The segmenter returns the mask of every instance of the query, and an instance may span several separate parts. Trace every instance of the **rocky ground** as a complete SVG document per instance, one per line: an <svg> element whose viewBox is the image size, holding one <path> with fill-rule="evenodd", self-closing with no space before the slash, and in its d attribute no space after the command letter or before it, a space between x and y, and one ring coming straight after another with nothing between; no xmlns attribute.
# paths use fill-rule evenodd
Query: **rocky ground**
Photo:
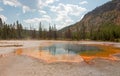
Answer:
<svg viewBox="0 0 120 76"><path fill-rule="evenodd" d="M112 61L108 60L100 59L97 58L92 60L88 63L84 62L85 61L78 63L69 63L61 62L51 63L49 64L41 60L34 58L26 56L18 55L13 54L12 52L14 52L14 49L21 48L27 48L31 47L44 46L49 45L56 42L68 42L66 41L0 41L0 48L0 76L120 76L120 61ZM106 42L94 42L82 41L78 42L74 41L75 42L70 41L70 43L90 44L106 44L104 45L110 44L114 46L120 47L120 43ZM21 46L15 46L3 47L4 44L5 46L7 45L9 45L7 44L12 45L23 45ZM120 56L118 53L117 55L118 59Z"/></svg>

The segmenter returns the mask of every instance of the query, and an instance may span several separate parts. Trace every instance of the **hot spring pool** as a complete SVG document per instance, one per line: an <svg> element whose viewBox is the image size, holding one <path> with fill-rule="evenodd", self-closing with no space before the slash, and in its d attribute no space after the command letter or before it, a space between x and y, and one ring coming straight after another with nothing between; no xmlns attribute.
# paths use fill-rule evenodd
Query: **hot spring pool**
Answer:
<svg viewBox="0 0 120 76"><path fill-rule="evenodd" d="M21 48L16 50L15 53L15 54L19 55L23 55L28 56L39 59L41 59L47 62L62 62L60 61L65 62L80 62L86 60L90 60L94 58L100 57L101 58L110 59L114 60L114 57L111 55L118 53L120 53L120 49L112 47L113 46L100 45L96 44L92 45L94 44L89 45L91 44L87 45L89 44L77 44L61 43L57 43L53 44L49 46L41 47L25 48L21 49Z"/></svg>

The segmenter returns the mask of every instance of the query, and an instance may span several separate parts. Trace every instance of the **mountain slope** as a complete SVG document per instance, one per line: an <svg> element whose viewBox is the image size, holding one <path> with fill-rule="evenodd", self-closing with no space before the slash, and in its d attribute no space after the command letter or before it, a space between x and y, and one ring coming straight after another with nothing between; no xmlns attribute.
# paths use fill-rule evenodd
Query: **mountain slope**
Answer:
<svg viewBox="0 0 120 76"><path fill-rule="evenodd" d="M92 29L97 29L101 26L99 25L102 25L106 23L112 23L116 25L120 25L120 0L113 0L109 2L108 2L105 4L101 6L96 8L92 11L86 14L82 20L70 26L64 28L60 31L64 32L68 29L71 29L73 33L75 30L76 32L76 27L78 30L78 28L80 29L84 26L86 29L86 31L90 31Z"/></svg>

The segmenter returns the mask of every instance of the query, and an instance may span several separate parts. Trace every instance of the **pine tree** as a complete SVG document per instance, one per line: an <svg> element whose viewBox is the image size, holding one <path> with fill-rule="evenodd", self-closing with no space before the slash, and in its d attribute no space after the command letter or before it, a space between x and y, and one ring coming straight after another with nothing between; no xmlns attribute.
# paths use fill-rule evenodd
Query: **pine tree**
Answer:
<svg viewBox="0 0 120 76"><path fill-rule="evenodd" d="M42 37L42 33L43 29L42 31L42 25L40 21L39 28L39 39L43 38Z"/></svg>
<svg viewBox="0 0 120 76"><path fill-rule="evenodd" d="M54 25L54 31L53 29L54 33L54 39L57 39L57 31L55 23Z"/></svg>
<svg viewBox="0 0 120 76"><path fill-rule="evenodd" d="M48 35L49 39L52 39L52 29L49 23L49 30Z"/></svg>
<svg viewBox="0 0 120 76"><path fill-rule="evenodd" d="M16 21L17 29L17 37L18 39L22 39L23 37L22 33L23 35L23 28L21 23L20 25L18 21Z"/></svg>
<svg viewBox="0 0 120 76"><path fill-rule="evenodd" d="M2 28L3 24L2 23L2 19L0 17L0 40L2 36Z"/></svg>
<svg viewBox="0 0 120 76"><path fill-rule="evenodd" d="M1 28L3 24L2 23L2 19L0 17L0 28Z"/></svg>

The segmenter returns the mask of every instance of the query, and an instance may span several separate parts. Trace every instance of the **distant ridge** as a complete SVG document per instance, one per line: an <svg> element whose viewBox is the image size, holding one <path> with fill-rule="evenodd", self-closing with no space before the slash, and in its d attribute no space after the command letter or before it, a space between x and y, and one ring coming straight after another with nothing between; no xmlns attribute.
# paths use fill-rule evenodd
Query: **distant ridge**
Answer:
<svg viewBox="0 0 120 76"><path fill-rule="evenodd" d="M101 25L105 23L112 23L116 25L120 25L120 0L114 0L110 1L106 3L101 6L96 8L92 11L86 14L82 20L74 24L64 28L59 31L64 32L68 29L71 29L73 33L75 30L76 32L76 28L82 28L80 27L85 26L86 27L86 31L90 31L92 28L96 29Z"/></svg>

